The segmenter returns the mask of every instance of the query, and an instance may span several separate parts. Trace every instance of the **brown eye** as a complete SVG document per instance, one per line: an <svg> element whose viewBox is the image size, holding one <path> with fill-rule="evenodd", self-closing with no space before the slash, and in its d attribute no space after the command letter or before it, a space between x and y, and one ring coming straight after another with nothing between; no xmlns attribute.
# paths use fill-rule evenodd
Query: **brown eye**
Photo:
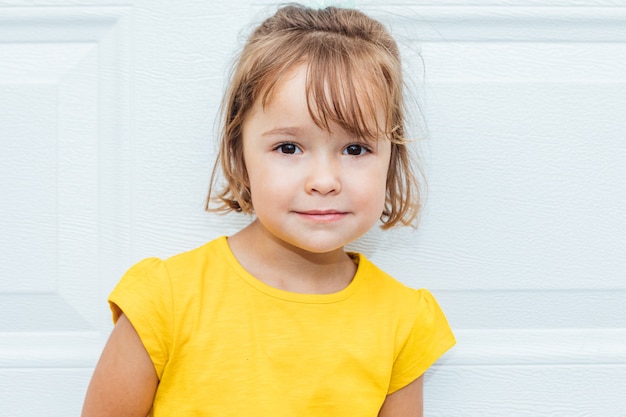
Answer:
<svg viewBox="0 0 626 417"><path fill-rule="evenodd" d="M364 145L358 144L352 144L350 145L349 145L345 148L343 153L347 155L355 156L359 156L363 155L369 151Z"/></svg>
<svg viewBox="0 0 626 417"><path fill-rule="evenodd" d="M286 154L294 154L301 153L301 151L298 146L292 143L283 143L279 145L275 148L275 149L281 153Z"/></svg>

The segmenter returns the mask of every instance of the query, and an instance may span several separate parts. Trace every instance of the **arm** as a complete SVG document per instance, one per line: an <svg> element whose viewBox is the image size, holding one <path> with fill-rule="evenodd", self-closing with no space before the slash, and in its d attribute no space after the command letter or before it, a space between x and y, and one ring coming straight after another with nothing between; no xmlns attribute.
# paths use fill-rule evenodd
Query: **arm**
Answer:
<svg viewBox="0 0 626 417"><path fill-rule="evenodd" d="M388 395L385 400L377 417L423 417L423 376L421 376L406 386Z"/></svg>
<svg viewBox="0 0 626 417"><path fill-rule="evenodd" d="M121 315L116 324L106 345L92 377L86 396L82 412L82 417L146 417L151 408L158 383L158 378L152 362L137 333L125 315Z"/></svg>

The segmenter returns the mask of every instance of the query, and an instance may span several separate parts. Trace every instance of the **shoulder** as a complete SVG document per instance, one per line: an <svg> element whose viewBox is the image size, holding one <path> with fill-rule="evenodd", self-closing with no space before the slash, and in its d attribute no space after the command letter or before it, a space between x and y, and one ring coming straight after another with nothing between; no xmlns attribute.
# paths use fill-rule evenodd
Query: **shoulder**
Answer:
<svg viewBox="0 0 626 417"><path fill-rule="evenodd" d="M109 297L109 301L115 322L123 311L133 319L147 311L156 311L160 314L173 311L176 299L191 300L198 294L198 290L206 281L206 276L215 276L214 270L225 263L225 257L219 254L228 247L226 237L221 237L196 248L165 259L154 257L141 260L128 269L114 288Z"/></svg>
<svg viewBox="0 0 626 417"><path fill-rule="evenodd" d="M157 258L148 258L137 265L145 264L155 266L158 262L173 279L182 276L197 276L199 272L205 270L210 264L213 268L217 264L224 263L227 257L223 255L228 251L228 245L225 235L193 249L183 252L162 260Z"/></svg>
<svg viewBox="0 0 626 417"><path fill-rule="evenodd" d="M392 276L386 272L362 255L359 255L359 273L363 273L364 292L369 294L372 300L377 306L386 305L410 323L428 320L428 318L438 314L440 307L437 301L431 292L424 288L412 288Z"/></svg>
<svg viewBox="0 0 626 417"><path fill-rule="evenodd" d="M388 297L395 299L403 299L407 301L416 301L420 296L420 292L425 290L417 290L408 286L379 267L362 254L358 254L359 261L358 274L362 274L362 279L370 289Z"/></svg>
<svg viewBox="0 0 626 417"><path fill-rule="evenodd" d="M165 288L192 285L196 285L198 280L202 280L209 266L214 267L225 262L225 257L219 254L227 248L227 242L225 237L220 237L201 246L165 259L154 257L144 259L138 262L128 269L116 287L116 291L123 289L132 289L136 292L155 291Z"/></svg>

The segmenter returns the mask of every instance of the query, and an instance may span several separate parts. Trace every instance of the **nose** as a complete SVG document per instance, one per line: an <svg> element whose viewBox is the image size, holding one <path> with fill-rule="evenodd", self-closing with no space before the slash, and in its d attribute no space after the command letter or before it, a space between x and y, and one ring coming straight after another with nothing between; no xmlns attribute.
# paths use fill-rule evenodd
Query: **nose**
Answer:
<svg viewBox="0 0 626 417"><path fill-rule="evenodd" d="M309 162L308 173L306 183L305 185L307 193L316 193L324 195L340 193L341 187L339 162L334 158L325 155L312 158Z"/></svg>

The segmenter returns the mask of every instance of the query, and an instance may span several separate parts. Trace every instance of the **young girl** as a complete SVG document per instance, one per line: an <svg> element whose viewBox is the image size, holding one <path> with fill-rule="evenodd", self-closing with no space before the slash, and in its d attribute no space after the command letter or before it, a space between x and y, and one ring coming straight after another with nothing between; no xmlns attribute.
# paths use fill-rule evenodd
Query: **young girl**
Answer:
<svg viewBox="0 0 626 417"><path fill-rule="evenodd" d="M224 122L218 163L225 177L225 187L213 196L219 210L255 214L251 224L232 236L217 239L201 247L166 260L147 259L129 269L109 298L116 324L95 371L84 405L83 416L325 416L422 416L422 375L455 341L443 313L429 291L410 289L386 274L360 254L344 252L344 246L364 234L380 220L383 228L414 223L419 205L417 184L406 147L400 58L396 44L381 24L357 11L330 7L319 10L288 4L262 23L250 36L238 60L223 104Z"/></svg>

